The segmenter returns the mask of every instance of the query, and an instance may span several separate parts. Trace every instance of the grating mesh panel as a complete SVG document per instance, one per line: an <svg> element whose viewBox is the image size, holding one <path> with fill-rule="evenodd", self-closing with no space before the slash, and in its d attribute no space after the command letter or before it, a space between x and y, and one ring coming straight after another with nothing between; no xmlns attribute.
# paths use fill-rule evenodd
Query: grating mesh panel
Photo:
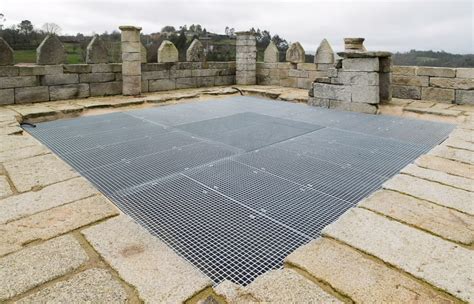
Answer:
<svg viewBox="0 0 474 304"><path fill-rule="evenodd" d="M228 279L236 283L247 284L264 272L281 266L285 256L299 246L318 236L322 229L359 201L380 187L383 182L446 137L452 129L452 125L393 117L334 111L297 104L271 101L249 97L234 97L225 99L176 105L43 123L25 129L48 146L94 184L118 206L216 282Z"/></svg>
<svg viewBox="0 0 474 304"><path fill-rule="evenodd" d="M199 268L215 282L219 282L225 279L244 285L250 283L254 278L270 269L279 267L287 255L310 239L303 236L277 223L273 220L225 197L210 189L183 176L178 176L170 179L142 187L134 192L111 197L123 211L130 215L147 228L154 234L167 243L185 258Z"/></svg>

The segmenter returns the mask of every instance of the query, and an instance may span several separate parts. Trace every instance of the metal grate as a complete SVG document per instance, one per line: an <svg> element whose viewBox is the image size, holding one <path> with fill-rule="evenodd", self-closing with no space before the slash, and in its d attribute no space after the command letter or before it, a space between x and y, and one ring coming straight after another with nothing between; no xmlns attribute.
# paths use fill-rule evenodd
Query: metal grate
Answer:
<svg viewBox="0 0 474 304"><path fill-rule="evenodd" d="M271 101L250 97L234 97L226 99L192 103L42 123L35 128L25 127L27 131L48 146L90 181L124 211L217 283L225 279L245 285L264 272L281 266L286 255L319 235L321 230L362 199L380 187L382 183L446 137L452 129L453 125L393 117L334 111L297 104Z"/></svg>

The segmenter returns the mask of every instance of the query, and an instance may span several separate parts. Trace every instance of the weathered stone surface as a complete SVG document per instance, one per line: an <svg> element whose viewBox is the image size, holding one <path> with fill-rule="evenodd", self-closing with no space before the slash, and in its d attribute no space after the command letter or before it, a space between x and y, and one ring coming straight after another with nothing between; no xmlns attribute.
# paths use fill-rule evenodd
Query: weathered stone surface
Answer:
<svg viewBox="0 0 474 304"><path fill-rule="evenodd" d="M27 248L15 253L9 255L0 259L0 300L5 300L15 296L33 288L41 284L63 275L79 267L89 259L77 241L72 236L63 236L46 242L36 246Z"/></svg>
<svg viewBox="0 0 474 304"><path fill-rule="evenodd" d="M314 83L313 87L313 91L314 97L331 99L334 100L338 100L347 102L351 102L351 91L349 86L340 85L336 85L321 83Z"/></svg>
<svg viewBox="0 0 474 304"><path fill-rule="evenodd" d="M147 50L145 46L141 43L140 48L140 61L143 65L143 63L147 63Z"/></svg>
<svg viewBox="0 0 474 304"><path fill-rule="evenodd" d="M323 231L323 235L329 236L376 257L409 273L414 276L431 284L467 302L471 301L474 297L473 274L470 267L465 267L472 264L474 257L474 252L445 240L427 233L381 216L361 208L352 208L334 223L326 227Z"/></svg>
<svg viewBox="0 0 474 304"><path fill-rule="evenodd" d="M449 138L443 142L443 146L444 145L454 148L467 150L472 151L474 152L474 142L461 139L453 137L451 137Z"/></svg>
<svg viewBox="0 0 474 304"><path fill-rule="evenodd" d="M36 50L37 55L36 64L48 65L59 64L65 63L66 58L66 54L64 46L56 35L47 35Z"/></svg>
<svg viewBox="0 0 474 304"><path fill-rule="evenodd" d="M474 225L474 217L465 214L457 211L439 206L426 201L417 199L410 196L391 191L383 190L376 192L368 198L359 203L360 206L388 216L397 220L425 230L449 240L469 245L474 242L474 235L472 232Z"/></svg>
<svg viewBox="0 0 474 304"><path fill-rule="evenodd" d="M4 77L0 78L0 89L11 88L25 87L29 87L38 85L38 82L37 77L33 76L18 76L16 77Z"/></svg>
<svg viewBox="0 0 474 304"><path fill-rule="evenodd" d="M110 63L106 64L90 64L92 74L93 73L118 73L122 71L122 64L120 63Z"/></svg>
<svg viewBox="0 0 474 304"><path fill-rule="evenodd" d="M6 197L11 195L13 192L10 186L6 177L7 176L1 175L0 176L0 198Z"/></svg>
<svg viewBox="0 0 474 304"><path fill-rule="evenodd" d="M394 74L392 77L394 86L395 85L414 86L422 86L426 87L429 85L429 81L430 81L428 76L410 76L400 75Z"/></svg>
<svg viewBox="0 0 474 304"><path fill-rule="evenodd" d="M63 67L63 72L66 73L80 73L78 74L87 73L91 73L92 71L92 65L86 64L64 64Z"/></svg>
<svg viewBox="0 0 474 304"><path fill-rule="evenodd" d="M292 270L288 269L280 269L267 272L256 279L249 285L244 288L226 281L218 285L215 289L216 293L226 299L227 303L233 304L238 303L247 303L251 302L266 303L342 303L338 299L324 291L319 286Z"/></svg>
<svg viewBox="0 0 474 304"><path fill-rule="evenodd" d="M107 49L105 44L102 40L98 35L95 35L92 39L88 45L86 49L86 63L90 64L91 63L107 63L108 61L108 54Z"/></svg>
<svg viewBox="0 0 474 304"><path fill-rule="evenodd" d="M474 68L457 68L456 71L456 76L457 78L461 78L474 79Z"/></svg>
<svg viewBox="0 0 474 304"><path fill-rule="evenodd" d="M14 89L2 89L4 90L0 90L0 105L14 104Z"/></svg>
<svg viewBox="0 0 474 304"><path fill-rule="evenodd" d="M433 88L431 87L422 87L422 95L421 99L426 100L431 100L446 103L452 103L455 99L455 91L452 89Z"/></svg>
<svg viewBox="0 0 474 304"><path fill-rule="evenodd" d="M393 74L406 75L416 75L417 66L393 66L392 70L393 72Z"/></svg>
<svg viewBox="0 0 474 304"><path fill-rule="evenodd" d="M120 95L122 92L122 81L113 81L115 82L95 83L90 83L90 95L93 96L101 96Z"/></svg>
<svg viewBox="0 0 474 304"><path fill-rule="evenodd" d="M334 62L334 52L331 47L329 43L326 39L323 39L320 44L316 52L314 59L314 63L321 64L333 64Z"/></svg>
<svg viewBox="0 0 474 304"><path fill-rule="evenodd" d="M474 180L468 179L470 178L461 177L434 170L424 168L411 164L401 170L401 173L414 176L433 181L453 187L473 192L474 190Z"/></svg>
<svg viewBox="0 0 474 304"><path fill-rule="evenodd" d="M421 66L417 68L417 75L423 76L442 77L447 77L452 78L456 76L456 70L452 68L429 67L421 67Z"/></svg>
<svg viewBox="0 0 474 304"><path fill-rule="evenodd" d="M85 98L90 96L89 91L89 84L74 84L59 86L53 86L49 87L50 99L52 101L68 99L72 99Z"/></svg>
<svg viewBox="0 0 474 304"><path fill-rule="evenodd" d="M273 41L270 41L264 52L264 62L267 63L274 63L279 62L279 51Z"/></svg>
<svg viewBox="0 0 474 304"><path fill-rule="evenodd" d="M474 166L443 158L432 155L424 155L417 159L415 162L418 166L426 168L440 171L455 175L472 179L474 179Z"/></svg>
<svg viewBox="0 0 474 304"><path fill-rule="evenodd" d="M50 151L45 147L41 145L32 145L34 146L29 146L25 148L13 149L12 150L0 151L0 163L8 161L18 160L44 154L50 153Z"/></svg>
<svg viewBox="0 0 474 304"><path fill-rule="evenodd" d="M174 44L170 41L166 40L164 40L158 49L157 59L158 57L158 63L175 62L179 61L179 54L177 49Z"/></svg>
<svg viewBox="0 0 474 304"><path fill-rule="evenodd" d="M370 73L362 72L352 72L340 71L338 74L337 78L338 82L342 83L343 84L358 85L373 86L379 85L379 74L374 72Z"/></svg>
<svg viewBox="0 0 474 304"><path fill-rule="evenodd" d="M460 128L456 128L449 136L449 138L453 138L462 140L470 142L474 142L474 132L472 132L472 131Z"/></svg>
<svg viewBox="0 0 474 304"><path fill-rule="evenodd" d="M0 66L14 65L14 54L13 50L9 45L4 39L0 37Z"/></svg>
<svg viewBox="0 0 474 304"><path fill-rule="evenodd" d="M344 41L345 51L351 52L355 51L362 52L368 51L367 50L363 44L365 38L344 38Z"/></svg>
<svg viewBox="0 0 474 304"><path fill-rule="evenodd" d="M41 86L37 87L32 87L16 88L15 91L15 103L32 103L36 102L49 101L49 88L46 86Z"/></svg>
<svg viewBox="0 0 474 304"><path fill-rule="evenodd" d="M198 292L211 285L211 281L175 253L168 247L141 227L133 222L127 216L121 216L87 229L82 232L91 244L99 253L119 274L124 280L135 286L141 299L151 303L170 302L183 302Z"/></svg>
<svg viewBox="0 0 474 304"><path fill-rule="evenodd" d="M19 72L20 68L16 66L0 66L0 77L10 77L19 76Z"/></svg>
<svg viewBox="0 0 474 304"><path fill-rule="evenodd" d="M392 93L393 97L397 98L408 99L421 99L421 88L417 86L404 86L392 85Z"/></svg>
<svg viewBox="0 0 474 304"><path fill-rule="evenodd" d="M402 174L399 174L394 177L383 184L384 189L393 190L435 203L439 205L455 209L462 212L472 215L474 215L474 205L471 203L474 199L474 193L433 182L418 178Z"/></svg>
<svg viewBox="0 0 474 304"><path fill-rule="evenodd" d="M113 278L109 272L103 269L93 268L75 275L67 280L56 283L26 297L16 302L21 304L32 303L119 303L127 303L127 293L117 280Z"/></svg>
<svg viewBox="0 0 474 304"><path fill-rule="evenodd" d="M334 100L331 100L329 104L329 108L334 109L345 111L358 112L370 114L376 114L378 109L377 105L359 102L350 102Z"/></svg>
<svg viewBox="0 0 474 304"><path fill-rule="evenodd" d="M205 61L205 57L204 48L202 44L198 39L194 39L191 44L188 48L186 52L186 61L191 62L200 62Z"/></svg>
<svg viewBox="0 0 474 304"><path fill-rule="evenodd" d="M343 71L353 71L372 72L379 71L379 59L377 58L347 58L342 61Z"/></svg>
<svg viewBox="0 0 474 304"><path fill-rule="evenodd" d="M326 238L321 238L297 249L285 259L286 263L304 270L319 281L327 282L332 287L342 294L346 295L357 303L452 303L451 299L437 293L432 289L390 267L377 262L349 247Z"/></svg>
<svg viewBox="0 0 474 304"><path fill-rule="evenodd" d="M303 48L299 42L296 42L291 44L286 53L286 60L287 62L296 63L304 63L305 61L305 52Z"/></svg>
<svg viewBox="0 0 474 304"><path fill-rule="evenodd" d="M456 104L463 104L474 105L474 90L469 91L467 90L456 90L456 95L455 100Z"/></svg>
<svg viewBox="0 0 474 304"><path fill-rule="evenodd" d="M196 77L189 77L187 78L177 78L176 81L176 89L180 89L193 88L197 87Z"/></svg>
<svg viewBox="0 0 474 304"><path fill-rule="evenodd" d="M30 146L39 145L39 142L35 140L32 136L26 134L24 135L12 136L0 135L0 142L2 143L0 146L0 152L18 149Z"/></svg>
<svg viewBox="0 0 474 304"><path fill-rule="evenodd" d="M80 74L80 82L83 83L88 83L107 82L114 81L116 77L114 73L88 73L86 74Z"/></svg>
<svg viewBox="0 0 474 304"><path fill-rule="evenodd" d="M55 156L50 154L4 163L4 166L10 177L16 189L20 192L28 191L35 187L42 187L74 177L78 176L78 173L61 160Z"/></svg>
<svg viewBox="0 0 474 304"><path fill-rule="evenodd" d="M379 86L357 85L351 85L350 89L352 93L352 102L360 103L377 104L380 102Z"/></svg>
<svg viewBox="0 0 474 304"><path fill-rule="evenodd" d="M436 148L432 149L429 153L429 154L461 162L473 165L474 163L474 152L458 149L456 149L444 146L437 146Z"/></svg>
<svg viewBox="0 0 474 304"><path fill-rule="evenodd" d="M431 78L430 81L430 86L434 87L445 88L453 89L468 90L474 90L474 79L451 78L439 78L435 77L437 78Z"/></svg>
<svg viewBox="0 0 474 304"><path fill-rule="evenodd" d="M101 195L95 196L64 205L1 225L0 226L0 256L20 249L22 246L36 240L46 240L105 218L118 214L118 210Z"/></svg>
<svg viewBox="0 0 474 304"><path fill-rule="evenodd" d="M150 80L149 83L149 91L152 92L161 91L172 90L176 89L176 83L175 79L161 79L157 80Z"/></svg>

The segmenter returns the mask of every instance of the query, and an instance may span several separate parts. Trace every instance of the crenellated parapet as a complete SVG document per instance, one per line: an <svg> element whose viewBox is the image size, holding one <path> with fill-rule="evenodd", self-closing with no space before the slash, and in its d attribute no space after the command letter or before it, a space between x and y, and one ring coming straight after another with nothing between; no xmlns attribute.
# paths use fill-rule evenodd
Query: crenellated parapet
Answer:
<svg viewBox="0 0 474 304"><path fill-rule="evenodd" d="M159 63L163 63L178 62L179 60L179 54L178 50L172 42L167 40L164 40L158 49L157 54L157 62Z"/></svg>
<svg viewBox="0 0 474 304"><path fill-rule="evenodd" d="M92 39L88 45L86 49L86 63L107 63L108 61L108 54L107 49L104 42L102 40L98 35L95 35Z"/></svg>
<svg viewBox="0 0 474 304"><path fill-rule="evenodd" d="M14 52L12 48L10 46L4 39L0 37L0 66L13 65L14 63Z"/></svg>
<svg viewBox="0 0 474 304"><path fill-rule="evenodd" d="M186 52L186 61L189 62L204 62L206 59L204 48L202 44L198 39L194 39L188 48Z"/></svg>
<svg viewBox="0 0 474 304"><path fill-rule="evenodd" d="M64 46L56 35L47 35L36 50L37 54L37 58L36 63L42 65L48 65L61 64L65 63L66 59L66 52Z"/></svg>

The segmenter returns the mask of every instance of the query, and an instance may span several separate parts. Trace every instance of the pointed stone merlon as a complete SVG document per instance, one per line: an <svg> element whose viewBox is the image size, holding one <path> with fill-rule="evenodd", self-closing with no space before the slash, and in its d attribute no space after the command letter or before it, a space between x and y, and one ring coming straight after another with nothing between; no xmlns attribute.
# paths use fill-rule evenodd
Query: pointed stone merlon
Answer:
<svg viewBox="0 0 474 304"><path fill-rule="evenodd" d="M129 26L120 26L121 34L122 65L122 95L141 95L141 48L140 35L141 27Z"/></svg>
<svg viewBox="0 0 474 304"><path fill-rule="evenodd" d="M107 49L104 42L103 41L98 35L95 35L90 42L87 47L86 52L86 63L90 64L103 63L107 63L108 61L108 54Z"/></svg>
<svg viewBox="0 0 474 304"><path fill-rule="evenodd" d="M236 83L240 85L252 85L256 84L256 61L257 57L256 38L254 33L250 32L237 32L236 49Z"/></svg>
<svg viewBox="0 0 474 304"><path fill-rule="evenodd" d="M158 49L157 54L158 63L178 62L179 58L179 54L177 49L174 44L170 41L166 40L164 40Z"/></svg>
<svg viewBox="0 0 474 304"><path fill-rule="evenodd" d="M190 46L189 47L186 52L186 61L189 62L202 62L206 60L205 55L204 48L202 44L198 39L194 39Z"/></svg>
<svg viewBox="0 0 474 304"><path fill-rule="evenodd" d="M320 44L316 52L316 54L314 58L314 63L319 64L333 64L335 61L335 54L332 48L329 43L326 39L323 39Z"/></svg>
<svg viewBox="0 0 474 304"><path fill-rule="evenodd" d="M303 48L299 42L296 42L291 44L286 53L286 61L292 63L304 63L305 61L305 52Z"/></svg>
<svg viewBox="0 0 474 304"><path fill-rule="evenodd" d="M279 62L279 51L277 47L273 41L270 41L269 45L267 47L264 52L264 62L267 63L274 63Z"/></svg>
<svg viewBox="0 0 474 304"><path fill-rule="evenodd" d="M36 50L37 54L36 63L40 65L52 65L61 64L65 63L66 59L66 52L64 46L56 35L47 35Z"/></svg>
<svg viewBox="0 0 474 304"><path fill-rule="evenodd" d="M15 64L14 63L14 51L4 39L0 37L0 66L11 65Z"/></svg>
<svg viewBox="0 0 474 304"><path fill-rule="evenodd" d="M367 51L367 50L363 44L365 38L344 38L345 50L347 52L363 52Z"/></svg>

